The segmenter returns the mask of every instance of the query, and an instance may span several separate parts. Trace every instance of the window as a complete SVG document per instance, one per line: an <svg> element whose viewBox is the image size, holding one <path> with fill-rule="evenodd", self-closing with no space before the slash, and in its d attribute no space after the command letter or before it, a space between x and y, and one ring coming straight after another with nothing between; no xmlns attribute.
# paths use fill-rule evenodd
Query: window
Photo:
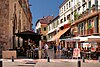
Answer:
<svg viewBox="0 0 100 67"><path fill-rule="evenodd" d="M60 23L63 23L63 19L62 20L61 18Z"/></svg>
<svg viewBox="0 0 100 67"><path fill-rule="evenodd" d="M78 11L80 11L80 7L79 6Z"/></svg>
<svg viewBox="0 0 100 67"><path fill-rule="evenodd" d="M57 19L57 25L56 28L59 24L59 21Z"/></svg>
<svg viewBox="0 0 100 67"><path fill-rule="evenodd" d="M98 9L98 0L95 0L96 9Z"/></svg>
<svg viewBox="0 0 100 67"><path fill-rule="evenodd" d="M66 17L64 17L64 23L66 21Z"/></svg>
<svg viewBox="0 0 100 67"><path fill-rule="evenodd" d="M67 17L68 20L70 20L70 13Z"/></svg>
<svg viewBox="0 0 100 67"><path fill-rule="evenodd" d="M68 10L68 4L67 2L66 7Z"/></svg>
<svg viewBox="0 0 100 67"><path fill-rule="evenodd" d="M82 1L85 2L85 0Z"/></svg>
<svg viewBox="0 0 100 67"><path fill-rule="evenodd" d="M91 34L93 32L92 29L92 19L89 19L87 25L87 30L88 34Z"/></svg>
<svg viewBox="0 0 100 67"><path fill-rule="evenodd" d="M83 22L79 24L78 25L78 34L80 35L84 35L85 29L85 23Z"/></svg>
<svg viewBox="0 0 100 67"><path fill-rule="evenodd" d="M88 26L88 29L92 29L90 28L92 27L91 20L88 20L88 24L87 22Z"/></svg>
<svg viewBox="0 0 100 67"><path fill-rule="evenodd" d="M46 40L46 36L43 36L43 39Z"/></svg>
<svg viewBox="0 0 100 67"><path fill-rule="evenodd" d="M85 11L85 3L83 6L83 11Z"/></svg>
<svg viewBox="0 0 100 67"><path fill-rule="evenodd" d="M63 12L63 7L62 9L62 14Z"/></svg>
<svg viewBox="0 0 100 67"><path fill-rule="evenodd" d="M43 30L46 31L46 27L44 27Z"/></svg>
<svg viewBox="0 0 100 67"><path fill-rule="evenodd" d="M48 28L50 32L50 25Z"/></svg>
<svg viewBox="0 0 100 67"><path fill-rule="evenodd" d="M53 23L53 28L55 28L55 23Z"/></svg>
<svg viewBox="0 0 100 67"><path fill-rule="evenodd" d="M80 34L81 29L80 28L80 24L78 24L78 34Z"/></svg>
<svg viewBox="0 0 100 67"><path fill-rule="evenodd" d="M97 15L94 19L94 33L98 33L99 32L98 28L99 30L98 25L99 27L98 17Z"/></svg>
<svg viewBox="0 0 100 67"><path fill-rule="evenodd" d="M65 10L65 5L64 7L64 12Z"/></svg>
<svg viewBox="0 0 100 67"><path fill-rule="evenodd" d="M69 1L69 9L71 5Z"/></svg>
<svg viewBox="0 0 100 67"><path fill-rule="evenodd" d="M81 27L82 32L81 32L83 36L84 34L84 30L85 26L83 21L82 25L82 29Z"/></svg>
<svg viewBox="0 0 100 67"><path fill-rule="evenodd" d="M90 10L91 6L91 0L88 2L88 7Z"/></svg>

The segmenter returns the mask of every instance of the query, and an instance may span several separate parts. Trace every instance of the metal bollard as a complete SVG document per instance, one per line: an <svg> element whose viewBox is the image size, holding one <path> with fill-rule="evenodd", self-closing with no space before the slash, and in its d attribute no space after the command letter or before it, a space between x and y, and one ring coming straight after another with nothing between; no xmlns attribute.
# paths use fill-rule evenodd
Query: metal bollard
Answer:
<svg viewBox="0 0 100 67"><path fill-rule="evenodd" d="M82 61L78 60L78 64L77 67L81 67L81 62Z"/></svg>
<svg viewBox="0 0 100 67"><path fill-rule="evenodd" d="M14 56L12 56L12 62L14 62Z"/></svg>
<svg viewBox="0 0 100 67"><path fill-rule="evenodd" d="M50 62L50 57L47 57L47 61Z"/></svg>
<svg viewBox="0 0 100 67"><path fill-rule="evenodd" d="M0 67L2 67L2 61L0 61Z"/></svg>
<svg viewBox="0 0 100 67"><path fill-rule="evenodd" d="M83 55L82 60L84 63L85 61L85 59Z"/></svg>

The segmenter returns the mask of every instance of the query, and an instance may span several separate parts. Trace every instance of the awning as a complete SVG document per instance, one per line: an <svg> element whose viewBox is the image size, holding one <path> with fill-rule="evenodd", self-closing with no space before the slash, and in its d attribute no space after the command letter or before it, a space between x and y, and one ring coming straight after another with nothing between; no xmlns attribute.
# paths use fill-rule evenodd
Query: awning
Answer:
<svg viewBox="0 0 100 67"><path fill-rule="evenodd" d="M100 42L100 36L89 36L85 37L75 37L66 39L67 42L71 42L75 41L82 42L92 42L90 43L95 42Z"/></svg>
<svg viewBox="0 0 100 67"><path fill-rule="evenodd" d="M41 40L41 35L32 31L22 31L24 32L15 33L15 35L22 38L27 40L28 39L37 40Z"/></svg>
<svg viewBox="0 0 100 67"><path fill-rule="evenodd" d="M71 28L65 28L67 29L60 30L51 40L53 41L59 39L61 36L62 35Z"/></svg>
<svg viewBox="0 0 100 67"><path fill-rule="evenodd" d="M100 42L100 36L88 36L88 42Z"/></svg>

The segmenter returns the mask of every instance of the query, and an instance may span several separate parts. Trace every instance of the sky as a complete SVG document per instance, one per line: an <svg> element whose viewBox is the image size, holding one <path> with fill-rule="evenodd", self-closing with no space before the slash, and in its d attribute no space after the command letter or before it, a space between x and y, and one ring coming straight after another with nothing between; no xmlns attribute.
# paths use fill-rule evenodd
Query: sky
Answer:
<svg viewBox="0 0 100 67"><path fill-rule="evenodd" d="M32 17L33 29L35 29L35 24L38 19L43 18L43 16L49 16L50 14L50 16L54 15L55 18L59 13L59 7L62 3L64 0L29 0L29 4L33 5L31 6L30 7L32 15Z"/></svg>

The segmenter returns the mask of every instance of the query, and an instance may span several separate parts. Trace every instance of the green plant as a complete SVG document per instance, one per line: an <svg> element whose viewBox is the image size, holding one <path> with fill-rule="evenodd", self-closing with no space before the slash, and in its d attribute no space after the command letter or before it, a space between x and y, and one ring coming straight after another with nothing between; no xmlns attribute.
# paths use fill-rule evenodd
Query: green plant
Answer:
<svg viewBox="0 0 100 67"><path fill-rule="evenodd" d="M80 16L79 13L78 14L75 10L74 15L74 20L78 20L79 16Z"/></svg>
<svg viewBox="0 0 100 67"><path fill-rule="evenodd" d="M92 27L91 23L90 25L88 25L87 29L91 29Z"/></svg>
<svg viewBox="0 0 100 67"><path fill-rule="evenodd" d="M73 20L71 19L69 21L71 25L73 22Z"/></svg>

